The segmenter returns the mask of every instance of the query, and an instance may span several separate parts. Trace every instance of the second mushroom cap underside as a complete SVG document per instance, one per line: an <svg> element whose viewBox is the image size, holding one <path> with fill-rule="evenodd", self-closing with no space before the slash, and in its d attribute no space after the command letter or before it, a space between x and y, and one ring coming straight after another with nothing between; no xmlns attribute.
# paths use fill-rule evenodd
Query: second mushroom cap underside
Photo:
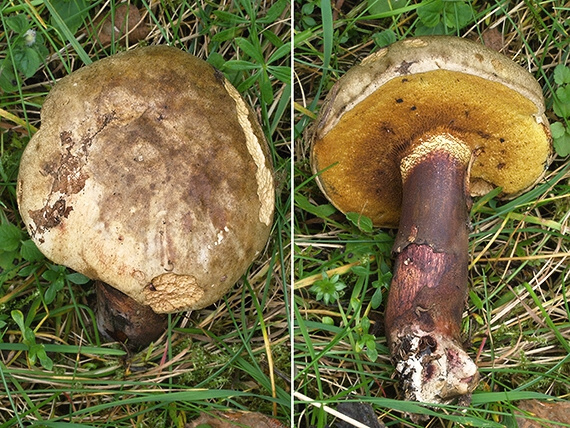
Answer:
<svg viewBox="0 0 570 428"><path fill-rule="evenodd" d="M317 181L325 194L342 212L358 212L371 218L377 226L397 227L400 215L402 184L400 162L425 134L448 133L464 142L472 151L469 185L471 195L482 195L498 186L502 188L501 197L515 196L537 182L543 175L551 157L551 141L539 86L531 75L509 59L474 42L453 37L426 37L398 43L370 56L339 80L327 98L315 126L311 153L313 170L319 174ZM436 55L439 46L444 46L441 58ZM471 48L473 62L465 62ZM452 57L455 48L457 58ZM499 71L492 75L491 69Z"/></svg>

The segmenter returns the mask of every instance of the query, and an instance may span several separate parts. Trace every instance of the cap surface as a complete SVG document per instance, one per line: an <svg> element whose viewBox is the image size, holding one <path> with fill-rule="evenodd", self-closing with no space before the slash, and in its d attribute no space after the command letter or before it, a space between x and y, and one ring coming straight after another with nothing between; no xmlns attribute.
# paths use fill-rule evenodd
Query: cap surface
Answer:
<svg viewBox="0 0 570 428"><path fill-rule="evenodd" d="M481 195L498 186L502 187L502 197L514 196L536 183L543 175L551 157L551 141L541 88L531 74L503 55L475 42L456 37L429 36L410 39L395 43L371 55L347 72L330 91L313 129L311 156L313 171L322 190L335 206L343 212L358 212L371 218L377 226L397 227L400 213L402 181L399 162L416 140L435 130L443 130L468 145L474 156L470 171L471 195Z"/></svg>
<svg viewBox="0 0 570 428"><path fill-rule="evenodd" d="M29 143L22 157L18 182L18 200L20 212L31 236L46 257L95 279L105 282L159 313L164 313L204 307L219 299L239 278L266 244L271 226L274 206L274 185L268 146L254 114L223 75L204 61L177 49L163 45L136 49L100 60L71 74L57 83L46 99L42 111L42 126Z"/></svg>

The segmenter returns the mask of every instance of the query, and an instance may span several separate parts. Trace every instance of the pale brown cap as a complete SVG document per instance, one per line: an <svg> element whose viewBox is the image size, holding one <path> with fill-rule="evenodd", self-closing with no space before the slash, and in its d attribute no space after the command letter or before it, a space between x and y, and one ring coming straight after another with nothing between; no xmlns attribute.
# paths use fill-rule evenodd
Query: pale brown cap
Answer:
<svg viewBox="0 0 570 428"><path fill-rule="evenodd" d="M69 75L56 84L43 105L41 128L30 141L22 157L17 189L20 212L31 237L47 258L117 288L140 303L150 305L155 312L164 313L204 307L219 299L239 278L265 246L271 228L274 206L274 183L268 146L254 114L224 76L206 62L173 47L156 46L136 49L100 60Z"/></svg>
<svg viewBox="0 0 570 428"><path fill-rule="evenodd" d="M416 139L427 133L443 129L469 146L474 157L470 173L471 195L482 195L496 187L502 187L501 197L513 197L529 188L542 178L552 156L551 140L541 88L532 75L507 57L473 41L451 36L429 36L409 39L395 43L371 55L347 72L334 86L327 97L313 129L311 154L313 171L322 190L335 206L343 212L358 212L371 218L377 226L397 227L400 214L402 181L399 162Z"/></svg>

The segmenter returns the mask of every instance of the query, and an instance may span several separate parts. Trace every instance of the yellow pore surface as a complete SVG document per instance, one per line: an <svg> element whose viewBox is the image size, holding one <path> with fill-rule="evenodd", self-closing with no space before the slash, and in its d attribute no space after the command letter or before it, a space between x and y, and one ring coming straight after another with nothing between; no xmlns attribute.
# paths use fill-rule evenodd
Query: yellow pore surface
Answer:
<svg viewBox="0 0 570 428"><path fill-rule="evenodd" d="M371 218L377 226L397 227L400 213L402 183L400 171L400 161L423 136L441 128L470 147L475 158L471 170L471 194L480 194L499 186L503 188L502 197L512 196L530 187L543 175L550 153L550 139L548 130L536 120L537 109L534 103L515 91L501 84L468 74L444 70L402 76L390 81L344 115L330 132L323 136L317 132L311 153L316 171L325 170L318 179L325 193L337 208L344 212L358 212Z"/></svg>

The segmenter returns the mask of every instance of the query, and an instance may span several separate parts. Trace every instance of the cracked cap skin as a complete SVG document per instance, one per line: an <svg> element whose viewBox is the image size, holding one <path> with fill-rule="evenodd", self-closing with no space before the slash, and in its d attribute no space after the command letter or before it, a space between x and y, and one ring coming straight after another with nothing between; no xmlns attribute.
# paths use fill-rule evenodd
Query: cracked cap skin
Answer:
<svg viewBox="0 0 570 428"><path fill-rule="evenodd" d="M152 46L121 53L95 62L60 80L46 98L41 114L42 126L29 143L22 157L17 188L19 210L31 237L47 258L114 287L159 314L204 307L218 300L235 283L265 246L270 232L274 207L274 182L268 145L255 115L223 75L207 63L178 49L165 46Z"/></svg>

